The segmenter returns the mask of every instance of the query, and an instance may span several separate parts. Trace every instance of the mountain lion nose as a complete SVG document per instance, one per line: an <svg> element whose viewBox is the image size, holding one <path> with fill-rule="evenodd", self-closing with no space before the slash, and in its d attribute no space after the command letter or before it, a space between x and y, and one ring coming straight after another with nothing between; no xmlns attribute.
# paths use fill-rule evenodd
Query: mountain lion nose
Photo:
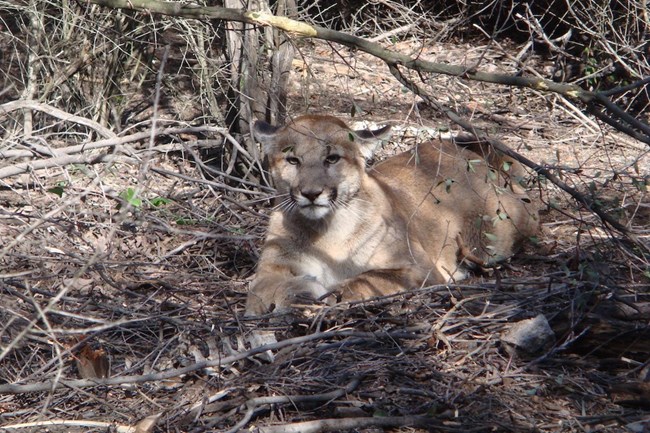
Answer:
<svg viewBox="0 0 650 433"><path fill-rule="evenodd" d="M308 199L309 201L313 202L320 196L323 191L322 189L318 190L305 190L301 191L301 195Z"/></svg>

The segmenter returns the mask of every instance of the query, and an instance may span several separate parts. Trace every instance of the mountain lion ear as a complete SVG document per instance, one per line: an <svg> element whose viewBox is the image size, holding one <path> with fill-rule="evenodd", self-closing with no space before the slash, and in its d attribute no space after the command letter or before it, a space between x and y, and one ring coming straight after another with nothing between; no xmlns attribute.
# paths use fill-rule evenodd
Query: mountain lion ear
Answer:
<svg viewBox="0 0 650 433"><path fill-rule="evenodd" d="M363 157L367 160L371 159L382 140L385 140L389 138L391 134L391 124L375 130L356 130L351 136L352 141L356 141Z"/></svg>
<svg viewBox="0 0 650 433"><path fill-rule="evenodd" d="M256 121L253 127L253 136L258 142L262 144L263 152L267 155L271 153L272 149L276 142L277 133L280 128L281 127L273 126L263 121Z"/></svg>

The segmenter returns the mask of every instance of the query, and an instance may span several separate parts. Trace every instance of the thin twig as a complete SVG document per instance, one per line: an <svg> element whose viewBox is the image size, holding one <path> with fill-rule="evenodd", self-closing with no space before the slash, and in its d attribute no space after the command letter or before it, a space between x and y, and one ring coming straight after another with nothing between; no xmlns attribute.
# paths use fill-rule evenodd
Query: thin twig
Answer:
<svg viewBox="0 0 650 433"><path fill-rule="evenodd" d="M650 76L645 78L634 82L628 85L616 87L608 90L599 92L600 95L606 96L610 96L623 93L639 88L644 87L650 83Z"/></svg>

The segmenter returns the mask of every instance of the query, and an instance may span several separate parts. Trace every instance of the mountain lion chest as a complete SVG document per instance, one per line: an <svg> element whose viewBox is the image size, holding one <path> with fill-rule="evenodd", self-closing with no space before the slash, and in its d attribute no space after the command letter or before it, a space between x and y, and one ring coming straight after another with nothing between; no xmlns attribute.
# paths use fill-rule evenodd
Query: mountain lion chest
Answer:
<svg viewBox="0 0 650 433"><path fill-rule="evenodd" d="M286 239L283 248L286 259L291 262L292 273L297 276L303 275L313 277L324 286L328 287L372 269L391 267L403 260L399 258L399 253L404 249L401 244L405 242L395 229L389 225L381 218L370 218L363 220L357 220L349 215L341 215L341 224L336 224L336 218L325 232L315 237L308 237L301 233Z"/></svg>

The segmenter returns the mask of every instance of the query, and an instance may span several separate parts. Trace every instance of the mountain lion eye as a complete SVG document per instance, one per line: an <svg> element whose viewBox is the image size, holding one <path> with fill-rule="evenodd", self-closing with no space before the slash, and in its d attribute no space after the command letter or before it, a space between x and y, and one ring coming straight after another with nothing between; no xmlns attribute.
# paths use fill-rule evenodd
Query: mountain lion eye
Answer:
<svg viewBox="0 0 650 433"><path fill-rule="evenodd" d="M341 158L340 156L335 154L331 154L326 157L325 162L326 163L331 165L337 163L340 159Z"/></svg>
<svg viewBox="0 0 650 433"><path fill-rule="evenodd" d="M298 158L294 157L286 157L285 159L287 163L288 163L291 165L299 165L300 162Z"/></svg>

